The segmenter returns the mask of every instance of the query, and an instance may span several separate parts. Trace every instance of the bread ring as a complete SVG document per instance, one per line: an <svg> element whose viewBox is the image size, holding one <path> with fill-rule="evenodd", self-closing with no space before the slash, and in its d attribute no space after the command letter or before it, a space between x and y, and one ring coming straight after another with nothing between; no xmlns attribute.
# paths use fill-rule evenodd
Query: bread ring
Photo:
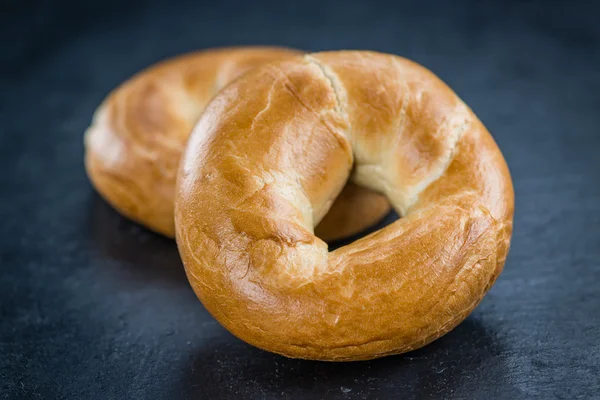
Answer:
<svg viewBox="0 0 600 400"><path fill-rule="evenodd" d="M176 240L192 287L209 312L234 335L255 346L290 357L336 361L370 359L417 349L448 332L471 312L496 280L504 265L512 232L513 190L509 172L502 155L488 131L458 96L426 68L400 57L372 52L328 52L300 56L253 70L223 90L208 107L193 132L180 166L175 207ZM349 177L356 183L385 194L402 218L390 225L333 252L312 232Z"/></svg>
<svg viewBox="0 0 600 400"><path fill-rule="evenodd" d="M123 215L157 232L170 237L174 237L173 209L176 173L180 158L192 128L210 99L225 85L246 71L258 65L300 54L298 51L283 48L263 47L231 48L199 52L164 61L138 74L111 93L96 112L93 123L86 133L86 169L91 181L102 196ZM390 211L390 205L384 196L355 186L351 186L346 189L329 217L323 223L322 239L332 240L358 232L375 223Z"/></svg>

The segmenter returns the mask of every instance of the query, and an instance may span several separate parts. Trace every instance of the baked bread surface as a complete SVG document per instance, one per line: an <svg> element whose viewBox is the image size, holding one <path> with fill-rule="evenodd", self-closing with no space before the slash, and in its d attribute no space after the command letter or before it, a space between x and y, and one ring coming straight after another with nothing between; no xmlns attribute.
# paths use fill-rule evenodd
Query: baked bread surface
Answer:
<svg viewBox="0 0 600 400"><path fill-rule="evenodd" d="M173 212L176 174L181 156L191 130L210 100L227 84L252 68L266 63L284 59L301 52L292 49L272 47L241 47L209 50L189 54L161 62L139 73L113 91L97 110L85 137L86 150L85 163L88 176L99 193L121 214L163 235L174 237ZM375 223L389 212L390 206L385 197L371 191L350 184L317 231L324 240L333 240L356 233Z"/></svg>
<svg viewBox="0 0 600 400"><path fill-rule="evenodd" d="M222 90L207 107L192 134L180 166L175 203L176 238L190 283L209 312L232 333L252 345L290 357L335 361L370 359L417 349L443 335L460 323L477 305L501 273L509 248L513 214L513 188L505 159L486 128L456 94L429 70L402 57L365 51L341 51L298 56L254 69ZM385 195L402 218L388 226L332 252L313 232L348 180Z"/></svg>

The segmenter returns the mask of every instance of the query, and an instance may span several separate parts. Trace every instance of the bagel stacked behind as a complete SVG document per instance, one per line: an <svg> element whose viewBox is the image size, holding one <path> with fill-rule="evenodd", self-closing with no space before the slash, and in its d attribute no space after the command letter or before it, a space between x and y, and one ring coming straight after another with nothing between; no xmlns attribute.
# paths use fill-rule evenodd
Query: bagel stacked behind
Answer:
<svg viewBox="0 0 600 400"><path fill-rule="evenodd" d="M210 313L235 335L260 348L292 357L337 361L367 359L405 352L425 345L451 330L475 308L502 270L509 247L513 213L513 189L507 166L495 142L477 117L443 82L423 67L397 56L368 52L333 52L296 56L251 70L221 91L207 107L192 134L181 163L177 185L175 216L177 243L192 287ZM332 253L313 231L349 179L366 188L383 193L404 218Z"/></svg>
<svg viewBox="0 0 600 400"><path fill-rule="evenodd" d="M138 74L112 92L98 109L85 137L86 151L85 162L88 176L100 194L123 215L157 232L170 237L174 236L173 210L176 175L180 158L191 130L210 100L227 84L250 69L263 64L284 59L300 53L290 49L270 47L250 47L213 50L195 53L162 62ZM327 241L357 233L382 218L390 209L389 203L383 196L354 185L349 185L320 227L319 235Z"/></svg>

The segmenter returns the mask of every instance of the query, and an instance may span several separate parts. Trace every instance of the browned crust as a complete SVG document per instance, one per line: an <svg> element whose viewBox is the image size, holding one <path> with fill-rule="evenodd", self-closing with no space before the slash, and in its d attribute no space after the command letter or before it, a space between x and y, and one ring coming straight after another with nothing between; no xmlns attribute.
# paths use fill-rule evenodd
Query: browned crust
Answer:
<svg viewBox="0 0 600 400"><path fill-rule="evenodd" d="M300 52L291 49L271 47L248 47L212 50L194 53L164 61L141 72L114 90L97 110L93 123L86 133L86 171L97 191L121 214L157 232L170 237L174 237L173 208L176 173L180 157L192 128L210 99L225 85L255 66L287 58ZM320 233L324 239L329 240L357 232L376 222L390 209L389 203L376 193L363 189L351 189L352 203L342 195L340 206L334 206L331 217L324 222Z"/></svg>
<svg viewBox="0 0 600 400"><path fill-rule="evenodd" d="M193 289L210 313L236 336L260 348L292 357L337 361L369 359L413 350L437 339L462 321L482 299L502 270L510 242L514 204L512 182L503 156L485 127L455 93L428 70L403 58L372 52L330 52L297 57L255 69L224 89L209 105L191 137L181 163L176 193L175 214L177 244ZM349 177L359 185L384 193L403 218L376 232L330 253L313 231Z"/></svg>

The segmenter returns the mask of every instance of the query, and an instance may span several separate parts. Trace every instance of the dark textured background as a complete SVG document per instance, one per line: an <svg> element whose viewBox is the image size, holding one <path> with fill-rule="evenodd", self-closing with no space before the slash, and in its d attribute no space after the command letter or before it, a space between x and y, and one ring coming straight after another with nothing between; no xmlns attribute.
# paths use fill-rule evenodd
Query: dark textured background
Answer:
<svg viewBox="0 0 600 400"><path fill-rule="evenodd" d="M397 2L353 4L306 0L300 8L279 2L143 2L31 1L3 1L0 6L0 319L0 398L160 399L165 398L272 398L282 394L292 398L591 398L600 396L600 30L596 19L600 13L587 2ZM501 278L474 313L453 332L419 351L369 362L338 364L290 360L252 348L231 336L207 314L187 284L174 244L118 217L93 191L84 174L82 135L94 110L107 91L139 69L165 57L199 48L241 44L281 44L309 50L349 48L372 49L403 55L424 64L449 83L477 113L497 139L511 169L516 191L516 215L512 249Z"/></svg>

